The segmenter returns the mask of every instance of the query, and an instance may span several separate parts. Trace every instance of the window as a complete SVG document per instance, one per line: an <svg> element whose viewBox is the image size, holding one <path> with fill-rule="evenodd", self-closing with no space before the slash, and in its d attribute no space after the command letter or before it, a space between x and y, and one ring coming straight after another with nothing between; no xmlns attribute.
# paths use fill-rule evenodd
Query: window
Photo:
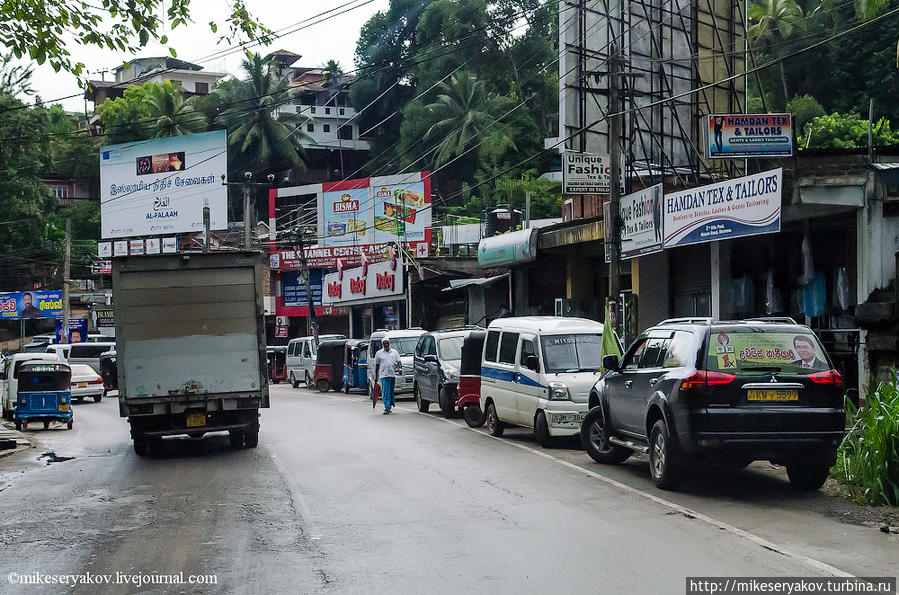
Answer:
<svg viewBox="0 0 899 595"><path fill-rule="evenodd" d="M51 189L55 197L59 199L64 199L68 198L68 186L61 184L53 184Z"/></svg>
<svg viewBox="0 0 899 595"><path fill-rule="evenodd" d="M338 128L337 133L339 139L346 140L353 140L353 129L352 125L345 125L342 127Z"/></svg>
<svg viewBox="0 0 899 595"><path fill-rule="evenodd" d="M331 111L331 108L327 107L325 109L325 113L326 115L330 115Z"/></svg>
<svg viewBox="0 0 899 595"><path fill-rule="evenodd" d="M520 366L525 367L529 356L538 356L535 348L535 344L532 340L526 339L522 339L521 347L520 360L519 362Z"/></svg>
<svg viewBox="0 0 899 595"><path fill-rule="evenodd" d="M309 132L314 132L314 124L312 123L307 123L306 128L308 133Z"/></svg>
<svg viewBox="0 0 899 595"><path fill-rule="evenodd" d="M662 367L667 368L690 366L693 364L693 354L691 354L693 334L686 331L675 331L674 335L670 341L668 346L667 353L663 362Z"/></svg>
<svg viewBox="0 0 899 595"><path fill-rule="evenodd" d="M209 84L205 82L195 82L195 93L205 95L209 93Z"/></svg>
<svg viewBox="0 0 899 595"><path fill-rule="evenodd" d="M339 115L345 115L345 110L344 108L340 108L339 111Z"/></svg>
<svg viewBox="0 0 899 595"><path fill-rule="evenodd" d="M323 127L323 132L328 133L330 132L330 125L328 124L324 124Z"/></svg>
<svg viewBox="0 0 899 595"><path fill-rule="evenodd" d="M309 342L308 341L302 343L302 357L308 358L311 357L311 351Z"/></svg>
<svg viewBox="0 0 899 595"><path fill-rule="evenodd" d="M497 362L497 349L499 342L500 331L489 331L485 343L484 360L490 362Z"/></svg>
<svg viewBox="0 0 899 595"><path fill-rule="evenodd" d="M602 334L589 334L559 335L543 336L542 342L544 362L547 373L582 370L591 371L601 370L602 340Z"/></svg>
<svg viewBox="0 0 899 595"><path fill-rule="evenodd" d="M296 349L297 343L293 342L290 342L288 348L288 356L292 357L296 355Z"/></svg>
<svg viewBox="0 0 899 595"><path fill-rule="evenodd" d="M427 349L426 355L432 355L437 356L437 348L435 338L432 336L428 336Z"/></svg>
<svg viewBox="0 0 899 595"><path fill-rule="evenodd" d="M661 367L670 339L667 337L650 337L647 342L645 350L639 364L639 368L644 369Z"/></svg>
<svg viewBox="0 0 899 595"><path fill-rule="evenodd" d="M423 357L424 353L425 353L425 349L424 345L427 338L426 336L422 336L417 345L414 353L416 357Z"/></svg>
<svg viewBox="0 0 899 595"><path fill-rule="evenodd" d="M72 345L69 355L72 358L98 358L103 353L113 348L112 346L100 344L89 344L76 344Z"/></svg>
<svg viewBox="0 0 899 595"><path fill-rule="evenodd" d="M499 359L499 363L514 364L515 362L515 358L519 336L519 333L504 332L500 340Z"/></svg>
<svg viewBox="0 0 899 595"><path fill-rule="evenodd" d="M316 109L313 105L310 109L310 111L313 115L314 114L316 113Z"/></svg>
<svg viewBox="0 0 899 595"><path fill-rule="evenodd" d="M640 338L635 344L625 356L622 362L621 367L623 370L630 371L636 370L646 348L648 339L646 338Z"/></svg>
<svg viewBox="0 0 899 595"><path fill-rule="evenodd" d="M456 361L461 360L462 347L464 340L464 336L458 336L456 337L449 337L440 339L438 343L440 358L447 361Z"/></svg>
<svg viewBox="0 0 899 595"><path fill-rule="evenodd" d="M296 111L296 113L302 113L303 110L303 106L301 105L297 105L295 109Z"/></svg>

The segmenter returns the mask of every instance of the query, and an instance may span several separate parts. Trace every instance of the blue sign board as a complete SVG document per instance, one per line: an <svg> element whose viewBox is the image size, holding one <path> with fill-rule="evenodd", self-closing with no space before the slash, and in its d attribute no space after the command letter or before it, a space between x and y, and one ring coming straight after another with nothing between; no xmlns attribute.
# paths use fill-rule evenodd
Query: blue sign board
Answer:
<svg viewBox="0 0 899 595"><path fill-rule="evenodd" d="M78 343L87 341L88 327L88 322L87 318L69 318L69 336L67 342L62 335L62 319L56 319L56 343Z"/></svg>
<svg viewBox="0 0 899 595"><path fill-rule="evenodd" d="M48 291L31 291L0 294L0 319L39 318L58 318L62 316L63 304L61 290L50 290Z"/></svg>
<svg viewBox="0 0 899 595"><path fill-rule="evenodd" d="M288 307L308 307L308 303L305 282L300 272L286 272L282 272L281 278L283 301L283 306ZM310 269L310 284L312 291L313 305L322 305L322 285L323 271L320 269Z"/></svg>

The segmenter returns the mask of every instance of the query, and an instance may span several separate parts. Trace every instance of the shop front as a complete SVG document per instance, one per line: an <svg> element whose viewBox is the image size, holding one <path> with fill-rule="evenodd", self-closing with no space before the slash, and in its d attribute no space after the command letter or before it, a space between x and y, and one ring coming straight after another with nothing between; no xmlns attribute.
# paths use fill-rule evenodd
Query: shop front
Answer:
<svg viewBox="0 0 899 595"><path fill-rule="evenodd" d="M349 321L348 336L355 338L363 338L369 336L376 329L398 329L407 327L405 276L402 264L395 254L388 260L372 264L367 263L352 269L342 269L322 276L323 288L322 300L325 307L339 308L349 312Z"/></svg>

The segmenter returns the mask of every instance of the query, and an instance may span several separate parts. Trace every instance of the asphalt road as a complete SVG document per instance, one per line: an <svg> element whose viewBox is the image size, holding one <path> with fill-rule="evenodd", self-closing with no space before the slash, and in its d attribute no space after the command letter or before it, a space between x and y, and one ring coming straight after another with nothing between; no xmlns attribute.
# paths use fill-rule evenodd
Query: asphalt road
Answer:
<svg viewBox="0 0 899 595"><path fill-rule="evenodd" d="M822 493L801 495L791 491L781 471L757 464L746 471L700 470L678 494L652 488L645 462L637 459L617 467L598 466L577 448L541 449L529 433L513 429L501 440L435 414L418 414L411 401L400 402L395 415L381 416L362 395L323 394L272 386L272 408L263 412L259 448L232 450L226 436L166 439L161 459L141 459L132 452L126 421L119 419L116 398L76 405L75 430L34 430L40 448L0 460L0 592L7 592L9 573L216 575L216 587L143 588L141 592L472 593L683 593L687 576L761 576L895 575L899 558L899 536L841 522L835 498ZM78 586L75 593L138 592L134 585ZM73 459L49 464L37 456L50 450ZM13 592L39 592L38 588L18 586ZM43 592L69 592L58 585Z"/></svg>

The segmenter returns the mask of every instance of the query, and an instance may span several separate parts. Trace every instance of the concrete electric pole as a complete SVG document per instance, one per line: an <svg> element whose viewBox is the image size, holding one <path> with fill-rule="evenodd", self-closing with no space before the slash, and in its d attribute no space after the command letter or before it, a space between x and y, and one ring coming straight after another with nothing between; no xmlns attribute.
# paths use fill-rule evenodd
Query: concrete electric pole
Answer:
<svg viewBox="0 0 899 595"><path fill-rule="evenodd" d="M610 115L609 130L610 174L609 190L610 200L610 220L604 223L607 227L606 234L610 244L609 308L612 325L617 327L617 302L620 292L620 258L619 215L621 191L620 186L621 173L620 169L621 113L620 88L621 64L617 44L613 44L609 61L609 111Z"/></svg>
<svg viewBox="0 0 899 595"><path fill-rule="evenodd" d="M71 245L71 220L66 218L65 237L64 270L63 275L63 309L62 332L62 338L68 344L70 335L69 330L70 310L69 295L70 288Z"/></svg>

